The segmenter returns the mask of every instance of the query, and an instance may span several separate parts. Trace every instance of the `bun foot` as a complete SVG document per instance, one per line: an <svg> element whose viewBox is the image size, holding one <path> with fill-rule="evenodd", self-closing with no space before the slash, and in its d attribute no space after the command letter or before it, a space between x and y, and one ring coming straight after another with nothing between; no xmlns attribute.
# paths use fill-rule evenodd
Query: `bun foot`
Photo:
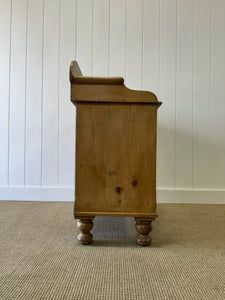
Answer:
<svg viewBox="0 0 225 300"><path fill-rule="evenodd" d="M77 227L80 231L80 232L77 237L77 241L78 240L80 244L84 244L85 245L91 243L93 236L90 232L93 227L93 219L81 219L77 220Z"/></svg>
<svg viewBox="0 0 225 300"><path fill-rule="evenodd" d="M137 237L136 235L136 240L137 244L142 246L146 246L150 245L152 239L150 235L149 235L152 230L151 222L153 221L149 220L140 220L136 219L136 229L138 233Z"/></svg>

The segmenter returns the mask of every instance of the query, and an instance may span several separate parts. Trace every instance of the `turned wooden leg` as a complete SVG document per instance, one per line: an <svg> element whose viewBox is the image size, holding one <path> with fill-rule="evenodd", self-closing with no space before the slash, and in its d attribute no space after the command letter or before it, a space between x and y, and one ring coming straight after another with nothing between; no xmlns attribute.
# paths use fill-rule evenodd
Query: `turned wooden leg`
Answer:
<svg viewBox="0 0 225 300"><path fill-rule="evenodd" d="M138 233L137 237L136 235L136 240L137 244L141 245L142 246L146 246L150 244L152 239L151 240L150 232L152 231L152 227L151 224L152 220L146 220L136 219L135 217L136 223L136 229Z"/></svg>
<svg viewBox="0 0 225 300"><path fill-rule="evenodd" d="M79 243L84 244L89 244L92 240L93 236L90 232L93 227L93 218L81 218L77 220L77 228L78 228L80 232L77 237Z"/></svg>

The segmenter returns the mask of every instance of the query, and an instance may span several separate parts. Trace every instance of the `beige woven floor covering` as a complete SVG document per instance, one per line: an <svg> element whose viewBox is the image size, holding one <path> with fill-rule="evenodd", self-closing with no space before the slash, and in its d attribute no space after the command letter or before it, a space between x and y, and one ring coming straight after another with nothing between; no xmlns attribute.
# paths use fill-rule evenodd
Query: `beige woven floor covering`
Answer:
<svg viewBox="0 0 225 300"><path fill-rule="evenodd" d="M72 214L73 208L73 203L9 202L1 201L0 209L0 299L25 299L31 300L38 299L94 299L98 300L119 299L192 299L216 300L225 299L225 205L159 204L158 209L159 218L154 222L152 235L153 241L151 247L141 247L135 244L135 235L134 222L132 218L114 218L100 217L95 219L93 232L94 240L92 244L88 246L79 245L75 238L77 232Z"/></svg>

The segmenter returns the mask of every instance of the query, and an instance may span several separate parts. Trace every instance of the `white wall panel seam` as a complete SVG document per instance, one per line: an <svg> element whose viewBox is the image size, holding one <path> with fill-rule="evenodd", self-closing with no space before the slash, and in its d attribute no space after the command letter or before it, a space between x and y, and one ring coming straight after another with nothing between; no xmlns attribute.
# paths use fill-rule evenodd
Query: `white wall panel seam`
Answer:
<svg viewBox="0 0 225 300"><path fill-rule="evenodd" d="M0 46L1 44L0 53L0 185L4 186L8 185L8 150L8 144L9 132L8 134L9 126L9 100L10 64L10 60L11 26L11 0L0 1Z"/></svg>
<svg viewBox="0 0 225 300"><path fill-rule="evenodd" d="M40 175L41 173L41 178L40 183L41 181L41 186L43 186L43 103L44 85L44 75L43 77L44 71L44 38L45 20L45 0L43 0L43 16L42 33L42 79L41 98L41 170Z"/></svg>
<svg viewBox="0 0 225 300"><path fill-rule="evenodd" d="M158 32L159 36L158 41L158 47L159 51L158 60L158 95L157 95L160 100L163 100L159 98L161 98L160 91L160 77L161 73L160 75L161 65L160 57L161 51L161 20L160 22L161 16L161 0L157 0L159 1L159 12L158 23L159 21L158 28Z"/></svg>
<svg viewBox="0 0 225 300"><path fill-rule="evenodd" d="M209 189L213 188L212 187L212 173L211 175L212 169L212 110L213 112L212 107L212 0L210 0L210 93L209 116L209 131L210 129L209 135L209 155L210 162L209 160Z"/></svg>
<svg viewBox="0 0 225 300"><path fill-rule="evenodd" d="M59 17L58 30L59 34L58 45L58 85L57 89L58 95L57 100L58 112L57 110L58 115L57 132L58 130L57 149L57 186L59 186L59 143L60 141L59 136L59 131L60 115L59 104L60 98L59 100L60 94L60 90L59 92L60 86L60 61L61 49L60 45L61 39L61 0L59 0Z"/></svg>
<svg viewBox="0 0 225 300"><path fill-rule="evenodd" d="M94 34L93 30L94 26L94 0L92 0L92 54L91 69L91 74L93 77L93 71L94 59L93 55L95 54L93 54L94 44Z"/></svg>
<svg viewBox="0 0 225 300"><path fill-rule="evenodd" d="M10 47L9 64L9 91L8 108L8 186L10 186L10 166L10 150L11 152L10 145L10 138L11 118L11 113L10 115L11 107L11 77L12 59L12 23L13 15L12 11L13 7L13 0L11 0L11 9L10 32Z"/></svg>
<svg viewBox="0 0 225 300"><path fill-rule="evenodd" d="M109 4L108 5L108 17L109 15L108 20L108 77L110 73L110 34L111 36L110 31L110 12L111 2L112 1L108 0Z"/></svg>
<svg viewBox="0 0 225 300"><path fill-rule="evenodd" d="M74 59L77 60L77 32L78 16L77 18L78 14L78 8L77 10L78 5L77 4L77 0L75 0L75 11L76 9L75 16L75 32L74 30L75 34L75 40L74 55ZM69 75L69 70L68 73Z"/></svg>
<svg viewBox="0 0 225 300"><path fill-rule="evenodd" d="M194 80L195 84L194 97L194 110L193 114L194 122L194 135L193 139L194 149L193 161L194 167L194 171L193 180L194 186L199 187L205 186L209 187L210 148L209 139L210 131L209 126L210 86L210 14L210 1L202 0L196 2L196 6L195 19L196 23L195 38L195 56L196 54Z"/></svg>
<svg viewBox="0 0 225 300"><path fill-rule="evenodd" d="M127 61L126 57L127 49L127 0L125 0L125 19L124 26L125 24L124 28L125 26L124 31L125 38L124 49L124 78L125 80L126 81L127 76ZM125 84L126 84L126 82L125 81Z"/></svg>
<svg viewBox="0 0 225 300"><path fill-rule="evenodd" d="M43 89L44 93L43 94L43 153L42 166L43 170L42 175L42 183L46 186L50 185L57 186L58 148L58 121L58 92L57 88L59 77L58 71L59 41L59 1L51 0L47 0L45 8L45 18L44 41L44 58Z"/></svg>
<svg viewBox="0 0 225 300"><path fill-rule="evenodd" d="M8 106L8 187L9 185L9 171L10 155L10 111L11 87L11 73L10 75L11 67L11 63L12 47L12 4L13 6L12 1L14 0L11 0L11 5L10 22L10 41L9 52L10 50L9 57L9 89Z"/></svg>
<svg viewBox="0 0 225 300"><path fill-rule="evenodd" d="M11 38L12 36L11 57L11 67L10 74L11 78L10 91L10 127L9 136L10 140L9 159L9 185L24 185L24 132L25 122L24 118L25 106L25 89L26 55L25 57L26 49L26 31L27 23L26 25L27 0L20 1L20 3L15 0L12 6L12 31Z"/></svg>
<svg viewBox="0 0 225 300"><path fill-rule="evenodd" d="M24 124L24 186L26 186L26 149L26 141L27 137L26 133L27 119L27 66L28 68L27 62L27 58L28 40L28 11L29 1L27 0L26 13L26 39L25 56L25 92L25 105Z"/></svg>
<svg viewBox="0 0 225 300"><path fill-rule="evenodd" d="M143 18L144 20L143 15L143 0L141 0L141 34L142 32L141 41L141 45L142 49L141 54L141 88L143 91L143 76L144 78L143 73L144 71L143 66L144 46L144 34L143 27L144 29L143 22L144 22Z"/></svg>
<svg viewBox="0 0 225 300"><path fill-rule="evenodd" d="M196 22L195 24L196 16L196 4L195 0L193 0L193 59L192 76L192 189L194 186L194 163L193 159L194 155L194 142L193 144L194 136L194 119L193 114L194 116L195 98L195 67L194 69L196 57L195 56L195 42Z"/></svg>
<svg viewBox="0 0 225 300"><path fill-rule="evenodd" d="M175 153L174 168L174 175L175 181L174 179L175 185L175 190L177 186L177 175L176 177L177 171L177 158L176 160L177 154L177 146L176 148L177 140L177 118L177 88L178 70L178 48L178 0L176 0L176 29L175 27L176 33L176 37L175 39L176 43L175 50L175 81L175 99L174 111L175 109L174 116L174 123L175 135L174 139L175 145L174 149Z"/></svg>

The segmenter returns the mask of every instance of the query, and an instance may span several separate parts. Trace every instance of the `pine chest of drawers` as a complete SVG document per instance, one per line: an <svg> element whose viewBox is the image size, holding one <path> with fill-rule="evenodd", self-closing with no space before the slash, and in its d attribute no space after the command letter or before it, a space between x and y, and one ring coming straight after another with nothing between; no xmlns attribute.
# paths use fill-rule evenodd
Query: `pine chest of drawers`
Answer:
<svg viewBox="0 0 225 300"><path fill-rule="evenodd" d="M151 229L151 222L156 218L156 143L157 121L157 109L161 103L153 93L149 92L131 90L124 86L124 80L120 77L91 77L83 76L76 61L73 61L70 66L71 100L76 106L76 156L75 179L75 197L74 214L80 233L77 238L81 244L89 244L93 238L90 232L93 226L93 220L95 216L113 216L134 217L136 221L136 228L138 233L136 240L139 245L149 245L151 241L150 233Z"/></svg>

